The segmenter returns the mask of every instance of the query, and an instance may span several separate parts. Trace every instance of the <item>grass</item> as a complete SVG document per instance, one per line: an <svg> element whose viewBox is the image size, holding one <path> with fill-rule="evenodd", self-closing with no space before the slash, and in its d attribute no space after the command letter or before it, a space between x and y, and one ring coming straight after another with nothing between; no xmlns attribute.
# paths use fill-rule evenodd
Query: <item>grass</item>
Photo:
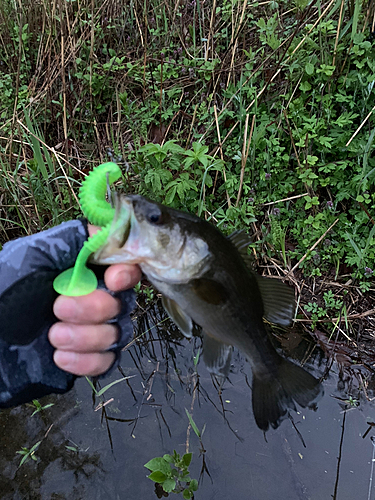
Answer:
<svg viewBox="0 0 375 500"><path fill-rule="evenodd" d="M251 251L263 273L283 276L297 286L300 307L297 318L310 332L319 326L329 336L341 328L354 343L357 328L367 327L370 317L375 261L374 241L375 175L373 114L374 110L375 52L371 31L375 16L373 6L360 1L337 0L306 2L302 0L253 3L245 1L159 3L152 0L129 2L86 0L60 3L54 0L13 2L6 0L0 5L0 117L0 242L47 228L80 213L76 194L81 181L94 165L112 159L121 165L126 180L125 191L142 193L174 207L194 212L218 225L226 233L242 227L255 236ZM337 323L337 311L327 309L317 290L325 290L326 284L345 306L345 321ZM313 317L313 311L320 307L333 317ZM308 311L303 306L315 303Z"/></svg>

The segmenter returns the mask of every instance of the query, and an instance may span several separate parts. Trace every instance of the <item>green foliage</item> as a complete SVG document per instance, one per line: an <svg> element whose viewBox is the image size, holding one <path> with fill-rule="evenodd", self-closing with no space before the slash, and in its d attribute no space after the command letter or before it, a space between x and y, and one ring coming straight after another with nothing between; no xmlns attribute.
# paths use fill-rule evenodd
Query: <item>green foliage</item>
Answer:
<svg viewBox="0 0 375 500"><path fill-rule="evenodd" d="M27 405L35 409L31 416L33 416L37 413L41 412L55 405L53 404L55 403L50 403L43 406L39 403L39 401L34 399L31 404Z"/></svg>
<svg viewBox="0 0 375 500"><path fill-rule="evenodd" d="M166 493L182 493L184 499L189 499L194 497L194 493L198 488L198 483L195 479L191 479L188 468L192 459L192 453L185 453L182 457L174 450L173 455L166 454L162 457L156 457L144 465L152 472L148 478L161 485ZM205 428L205 424L201 432L195 423L191 414L185 409L189 423L199 440L201 445L201 450L203 450L202 438ZM199 356L199 350L194 361L196 367Z"/></svg>
<svg viewBox="0 0 375 500"><path fill-rule="evenodd" d="M140 147L138 157L139 169L145 184L144 190L168 205L177 208L184 207L202 212L203 206L203 194L206 187L211 188L213 184L213 180L209 170L220 171L223 167L223 162L207 154L209 148L195 141L192 145L192 150L185 150L176 144L174 140L170 140L162 145L150 143ZM200 198L197 202L198 185L201 186Z"/></svg>
<svg viewBox="0 0 375 500"><path fill-rule="evenodd" d="M25 447L22 447L22 449L16 452L18 454L22 456L19 466L20 467L30 459L34 460L32 461L37 461L37 457L35 453L42 441L39 441L35 444L29 449Z"/></svg>
<svg viewBox="0 0 375 500"><path fill-rule="evenodd" d="M174 450L173 455L166 454L162 457L156 457L145 464L145 467L151 471L148 478L161 485L166 493L182 493L184 499L188 499L193 498L195 492L198 488L198 482L190 477L189 467L192 459L192 453L185 453L182 457Z"/></svg>
<svg viewBox="0 0 375 500"><path fill-rule="evenodd" d="M344 302L340 299L336 299L332 291L330 290L323 294L324 306L319 306L317 302L310 302L303 307L310 315L312 322L312 330L315 330L316 325L318 321L325 318L328 319L329 316L333 314L338 314L339 312L344 310Z"/></svg>
<svg viewBox="0 0 375 500"><path fill-rule="evenodd" d="M98 397L102 396L105 392L113 386L132 377L124 377L120 379L114 381L108 384L104 387L98 391L92 382L88 377L85 377L88 383L95 394Z"/></svg>
<svg viewBox="0 0 375 500"><path fill-rule="evenodd" d="M143 286L142 285L140 281L134 288L135 292L139 295L140 294L145 296L146 302L150 302L150 303L154 300L155 296L155 293L153 287L149 287Z"/></svg>
<svg viewBox="0 0 375 500"><path fill-rule="evenodd" d="M6 0L1 4L0 89L1 96L0 189L4 196L0 227L4 240L37 230L79 214L73 193L78 188L85 170L102 161L105 154L119 163L126 175L126 190L147 195L170 206L195 213L213 221L227 233L239 228L253 231L253 223L262 228L261 239L254 244L256 251L280 258L286 268L306 256L300 267L307 276L320 276L334 266L338 277L344 264L366 291L374 278L363 270L375 268L373 220L375 211L374 106L375 47L371 39L366 11L362 2L343 1L342 17L339 22L341 3L337 2L328 10L312 9L306 18L307 1L282 2L252 3L238 16L233 17L233 1L205 5L204 14L199 3L155 4L148 10L138 4L129 10L96 1L69 2L52 16L45 3L26 1L16 9L14 3ZM310 249L338 218L338 222L314 250ZM245 156L243 146L246 124L249 143ZM279 208L277 217L267 209L270 205ZM69 33L62 48L61 33ZM45 19L42 33L39 19Z"/></svg>

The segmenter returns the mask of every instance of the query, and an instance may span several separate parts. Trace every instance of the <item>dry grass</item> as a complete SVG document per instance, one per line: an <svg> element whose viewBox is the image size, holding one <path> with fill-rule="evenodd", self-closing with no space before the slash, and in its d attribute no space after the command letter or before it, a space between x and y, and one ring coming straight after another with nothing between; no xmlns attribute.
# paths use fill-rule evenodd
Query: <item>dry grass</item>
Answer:
<svg viewBox="0 0 375 500"><path fill-rule="evenodd" d="M244 173L259 103L291 91L278 125L288 133L297 163L300 167L309 148L296 148L286 112L299 88L300 80L292 88L286 73L294 56L303 49L315 27L330 16L338 19L334 57L344 71L346 59L336 51L340 34L353 13L347 9L343 15L343 0L331 16L335 1L331 0L300 10L292 3L279 4L277 33L290 29L276 50L262 43L251 19L270 19L274 12L267 1L255 7L246 0L233 3L233 11L216 2L131 2L87 0L68 2L57 0L19 0L15 4L5 0L0 7L0 41L3 47L2 57L5 63L0 71L11 76L15 97L7 96L12 107L0 129L0 242L40 230L78 215L77 187L92 166L108 159L108 151L115 151L127 175L128 189L138 188L139 178L134 152L146 141L162 142L172 138L189 147L197 134L209 146L213 155L225 158L224 145L236 134L243 138L241 178L237 195L233 200L226 191L224 202L237 206L243 196ZM318 342L330 356L337 355L341 340L350 350L349 359L370 368L375 359L369 344L373 341L373 288L365 297L343 272L338 277L306 278L298 269L306 255L288 270L279 260L258 256L258 263L266 265L265 272L291 281L298 291L299 312L303 316L296 321L309 332L312 321L301 304L320 300L323 293L330 289L345 302L346 312L320 321L315 331ZM236 110L234 104L250 81L254 81L255 96L245 107L245 127L241 128L242 118L235 115L225 124L221 120L227 111ZM190 63L195 60L207 62L215 58L218 62L204 82L192 73ZM164 116L163 103L167 92L175 89L180 93L178 107ZM196 119L202 102L214 110L202 124ZM361 29L365 30L374 18L373 6L370 2ZM246 52L253 54L251 74L244 79L244 70L249 61ZM355 132L349 142L367 125L374 107ZM143 123L134 121L141 111L149 118ZM291 201L305 196L306 192L285 198ZM185 93L190 97L189 106L182 104ZM259 234L261 227L254 224L254 234ZM110 49L121 61L111 59ZM125 90L129 109L124 105ZM236 88L229 97L228 88Z"/></svg>

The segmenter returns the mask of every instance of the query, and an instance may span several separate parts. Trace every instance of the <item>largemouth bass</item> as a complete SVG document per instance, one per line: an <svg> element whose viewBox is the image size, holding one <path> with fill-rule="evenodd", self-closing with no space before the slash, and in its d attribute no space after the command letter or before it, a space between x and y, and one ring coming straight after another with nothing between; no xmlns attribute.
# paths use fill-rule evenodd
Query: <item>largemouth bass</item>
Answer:
<svg viewBox="0 0 375 500"><path fill-rule="evenodd" d="M250 271L247 253L249 239L242 233L235 233L227 238L211 224L193 215L168 208L138 195L130 195L116 198L116 213L107 243L93 255L92 261L99 264L131 263L138 264L149 280L163 296L163 305L172 319L187 337L192 337L194 322L203 330L203 358L210 372L223 378L229 374L231 349L235 346L243 352L251 365L253 375L252 388L252 403L255 420L259 428L265 431L271 426L275 429L287 414L289 409L296 409L295 402L305 408L321 394L321 387L317 379L302 368L280 356L272 345L265 329L263 317L274 323L288 325L293 318L295 307L294 293L292 289L276 280L263 278Z"/></svg>

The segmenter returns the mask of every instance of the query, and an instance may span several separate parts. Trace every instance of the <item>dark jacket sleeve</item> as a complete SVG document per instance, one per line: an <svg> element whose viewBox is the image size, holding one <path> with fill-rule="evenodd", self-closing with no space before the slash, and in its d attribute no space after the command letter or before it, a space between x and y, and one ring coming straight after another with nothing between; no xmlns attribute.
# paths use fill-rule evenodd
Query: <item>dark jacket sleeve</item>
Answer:
<svg viewBox="0 0 375 500"><path fill-rule="evenodd" d="M0 407L14 406L51 393L63 393L71 388L76 377L59 369L53 362L53 348L49 342L47 335L50 328L57 319L53 313L53 304L57 296L52 284L55 277L62 271L73 266L80 249L88 236L86 221L75 220L64 223L51 229L6 243L0 253ZM121 313L115 320L120 330L119 341L110 348L116 353L117 363L119 358L121 349L129 340L132 334L130 314L135 302L133 290L117 293L122 303ZM100 287L105 288L104 283L100 281Z"/></svg>

